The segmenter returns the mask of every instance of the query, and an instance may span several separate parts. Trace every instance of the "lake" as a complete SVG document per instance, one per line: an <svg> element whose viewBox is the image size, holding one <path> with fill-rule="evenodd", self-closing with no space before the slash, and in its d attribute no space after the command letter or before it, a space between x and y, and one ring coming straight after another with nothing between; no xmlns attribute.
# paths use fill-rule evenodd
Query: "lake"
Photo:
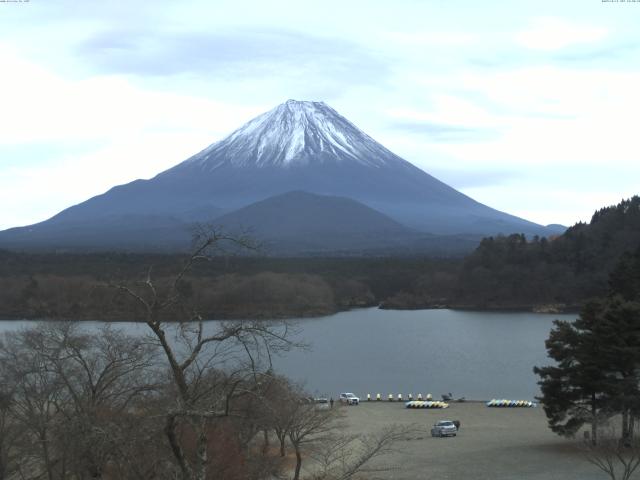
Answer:
<svg viewBox="0 0 640 480"><path fill-rule="evenodd" d="M310 344L310 350L290 352L273 360L278 371L304 384L313 395L335 396L341 391L351 391L364 398L367 393L387 395L429 393L439 400L441 393L453 392L454 396L470 399L508 398L515 399L531 399L538 394L537 378L532 371L533 366L549 365L544 343L555 319L574 320L575 314L545 314L502 312L481 312L446 310L424 310L402 311L369 308L348 311L325 317L299 320L300 338ZM24 321L0 321L0 332L16 329L33 323ZM144 325L124 322L116 325L132 333L146 332ZM100 322L89 322L87 326L97 326Z"/></svg>

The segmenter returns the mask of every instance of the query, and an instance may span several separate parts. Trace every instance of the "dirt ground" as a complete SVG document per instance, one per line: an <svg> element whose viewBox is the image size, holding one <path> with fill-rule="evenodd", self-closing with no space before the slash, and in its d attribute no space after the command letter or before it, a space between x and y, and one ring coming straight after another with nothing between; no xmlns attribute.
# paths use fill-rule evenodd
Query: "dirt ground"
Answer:
<svg viewBox="0 0 640 480"><path fill-rule="evenodd" d="M342 407L346 413L346 423L351 433L372 433L389 424L412 425L420 429L421 433L413 434L398 444L396 452L379 461L398 468L380 475L388 479L447 479L536 480L540 479L575 480L606 479L605 475L587 462L577 446L578 442L561 438L548 429L543 408L487 408L484 403L469 402L452 404L446 410L406 409L403 403L375 402L364 402L360 406ZM437 420L460 420L461 426L458 436L446 438L431 438L430 426Z"/></svg>

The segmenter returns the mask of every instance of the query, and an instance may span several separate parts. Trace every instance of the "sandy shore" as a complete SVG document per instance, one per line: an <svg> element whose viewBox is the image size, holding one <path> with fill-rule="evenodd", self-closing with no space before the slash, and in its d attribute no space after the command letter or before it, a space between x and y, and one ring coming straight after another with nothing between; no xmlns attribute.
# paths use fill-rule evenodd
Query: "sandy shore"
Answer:
<svg viewBox="0 0 640 480"><path fill-rule="evenodd" d="M389 424L413 425L425 433L416 434L398 444L397 452L382 460L399 468L384 474L382 478L397 479L460 479L523 480L534 479L581 480L602 479L606 476L587 462L577 446L578 442L561 438L548 429L542 408L489 408L480 402L452 403L447 410L406 409L402 403L375 402L364 402L360 406L344 407L347 425L352 433L371 433ZM432 438L428 432L435 421L443 419L458 420L462 423L458 437L446 438Z"/></svg>

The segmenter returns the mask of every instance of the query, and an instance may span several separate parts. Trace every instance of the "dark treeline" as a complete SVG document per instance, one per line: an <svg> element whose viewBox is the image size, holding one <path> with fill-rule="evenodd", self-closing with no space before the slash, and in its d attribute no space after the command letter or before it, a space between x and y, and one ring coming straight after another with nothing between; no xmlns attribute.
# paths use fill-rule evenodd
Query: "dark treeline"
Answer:
<svg viewBox="0 0 640 480"><path fill-rule="evenodd" d="M189 274L184 285L198 300L202 310L208 318L268 318L323 315L349 308L375 305L399 292L410 290L433 273L452 276L459 264L458 260L418 258L278 258L244 257L213 258L196 266ZM145 280L150 267L159 285L170 281L172 273L186 260L184 255L148 255L113 253L93 254L31 254L0 251L0 318L45 318L130 320L132 313L141 314L125 299L105 286L113 282Z"/></svg>
<svg viewBox="0 0 640 480"><path fill-rule="evenodd" d="M184 286L199 302L207 318L269 318L323 315L350 308L381 304L385 308L421 308L442 306L479 309L577 310L591 298L606 294L608 277L618 259L626 252L633 252L640 244L640 197L634 197L615 206L604 208L595 213L589 224L578 223L556 238L526 238L520 234L487 238L466 258L387 257L291 258L252 256L218 257L199 265L189 274ZM0 251L0 318L49 318L127 320L141 313L104 286L115 281L143 280L151 267L160 286L185 261L185 256L112 253L74 254L68 253L32 254Z"/></svg>

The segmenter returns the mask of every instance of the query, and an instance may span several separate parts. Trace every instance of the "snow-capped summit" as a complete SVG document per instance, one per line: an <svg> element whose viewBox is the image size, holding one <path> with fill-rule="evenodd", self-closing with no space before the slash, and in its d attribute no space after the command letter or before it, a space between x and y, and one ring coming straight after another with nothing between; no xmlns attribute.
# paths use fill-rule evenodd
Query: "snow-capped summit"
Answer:
<svg viewBox="0 0 640 480"><path fill-rule="evenodd" d="M197 164L210 171L226 164L239 167L251 165L261 167L274 166L287 167L299 164L354 161L367 166L382 166L392 162L405 162L367 135L329 106L323 102L299 101L291 99L250 121L224 139L210 146L187 161L192 164Z"/></svg>

